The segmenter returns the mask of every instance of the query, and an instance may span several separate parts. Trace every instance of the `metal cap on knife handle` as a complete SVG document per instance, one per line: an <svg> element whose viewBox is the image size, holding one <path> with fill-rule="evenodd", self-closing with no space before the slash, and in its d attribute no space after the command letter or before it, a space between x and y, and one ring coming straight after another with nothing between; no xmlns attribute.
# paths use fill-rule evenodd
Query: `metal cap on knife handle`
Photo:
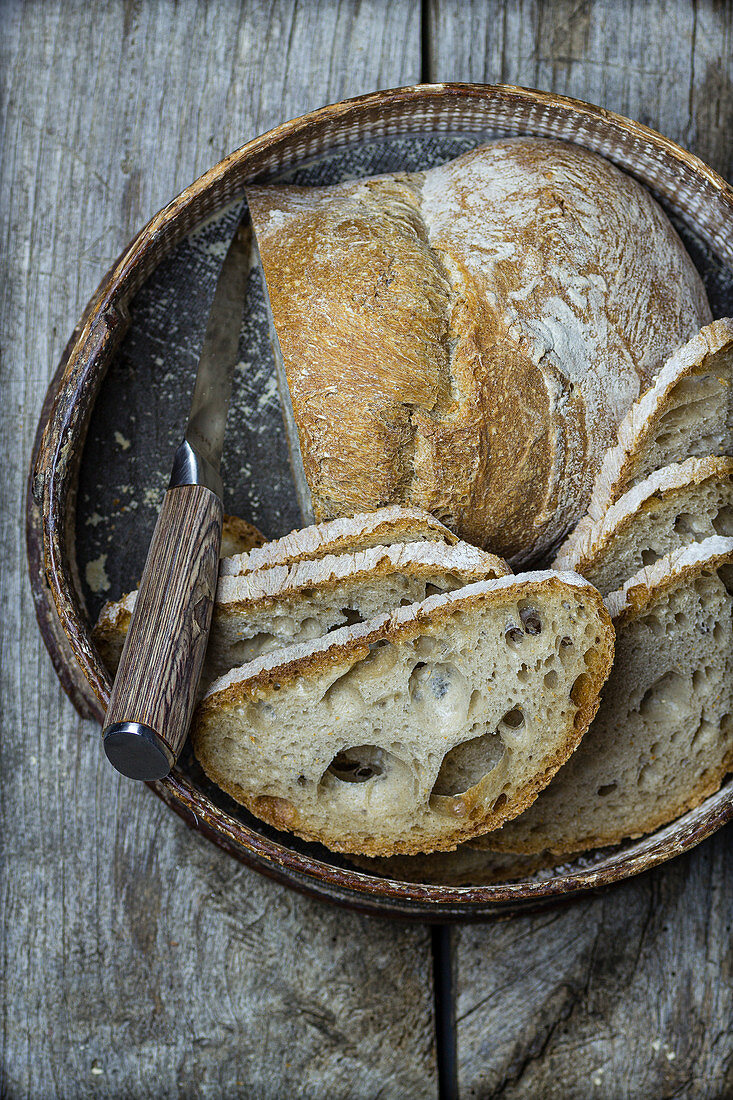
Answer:
<svg viewBox="0 0 733 1100"><path fill-rule="evenodd" d="M208 639L217 581L223 514L221 477L219 471L233 371L236 364L250 252L248 231L238 228L224 260L212 305L200 358L186 435L176 453L171 480L156 525L106 715L103 736L106 755L116 769L131 778L143 780L162 779L175 764L187 736L195 704Z"/></svg>

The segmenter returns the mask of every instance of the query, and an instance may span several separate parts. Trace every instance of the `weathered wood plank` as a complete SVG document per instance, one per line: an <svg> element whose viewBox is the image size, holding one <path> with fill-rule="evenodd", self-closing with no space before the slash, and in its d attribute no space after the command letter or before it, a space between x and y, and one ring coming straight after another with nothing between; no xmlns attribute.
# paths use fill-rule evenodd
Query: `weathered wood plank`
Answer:
<svg viewBox="0 0 733 1100"><path fill-rule="evenodd" d="M96 727L79 721L59 688L35 627L25 568L21 515L27 459L45 387L73 324L107 266L144 220L220 155L282 119L346 95L419 77L419 14L408 0L363 3L244 0L226 4L153 2L101 3L3 3L0 32L0 109L3 149L0 165L2 403L0 407L0 563L4 613L0 619L0 926L2 930L0 1094L10 1096L434 1096L436 1092L429 943L426 931L367 921L308 901L247 871L185 828L147 790L116 775L104 761Z"/></svg>
<svg viewBox="0 0 733 1100"><path fill-rule="evenodd" d="M455 930L453 943L456 969L458 1078L462 1097L628 1097L719 1097L733 1094L732 980L730 942L733 889L729 829L683 859L640 880L550 914L521 918L493 927ZM724 174L733 174L730 132L733 119L733 4L681 0L585 0L511 0L482 3L471 0L429 0L429 78L512 83L552 90L595 102L646 123L687 146Z"/></svg>
<svg viewBox="0 0 733 1100"><path fill-rule="evenodd" d="M733 124L733 2L727 0L468 0L428 0L429 79L515 84L549 90L587 100L647 124L691 149L727 178L733 175L733 146L729 138Z"/></svg>
<svg viewBox="0 0 733 1100"><path fill-rule="evenodd" d="M683 858L640 879L564 909L487 928L462 929L456 938L458 1063L461 1097L500 1097L513 1100L526 1097L555 1097L571 1100L598 1098L701 1097L712 1099L733 1095L733 960L730 947L733 904L733 855L729 830Z"/></svg>

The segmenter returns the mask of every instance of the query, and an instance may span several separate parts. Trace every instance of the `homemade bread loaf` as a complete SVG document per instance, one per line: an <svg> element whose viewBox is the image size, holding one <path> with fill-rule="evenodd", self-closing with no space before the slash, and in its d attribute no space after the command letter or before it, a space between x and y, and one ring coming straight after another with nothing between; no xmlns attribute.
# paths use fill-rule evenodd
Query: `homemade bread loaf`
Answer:
<svg viewBox="0 0 733 1100"><path fill-rule="evenodd" d="M657 471L633 487L611 506L600 521L584 518L563 546L553 564L553 568L574 570L588 579L605 595L619 588L628 577L672 551L715 535L733 536L733 457L709 457L704 459L693 458Z"/></svg>
<svg viewBox="0 0 733 1100"><path fill-rule="evenodd" d="M480 842L493 849L532 853L548 849L559 854L614 843L652 831L691 808L718 789L733 759L733 539L715 537L672 553L636 575L605 600L616 626L616 652L613 670L603 692L602 706L579 748L527 812Z"/></svg>
<svg viewBox="0 0 733 1100"><path fill-rule="evenodd" d="M392 506L369 513L359 514L295 530L280 538L255 549L221 562L220 575L238 575L277 565L292 565L304 560L317 560L326 556L357 551L380 545L426 541L453 544L457 542L457 536L427 512L417 508Z"/></svg>
<svg viewBox="0 0 733 1100"><path fill-rule="evenodd" d="M297 428L289 434L310 491L315 518L344 515L396 502L416 504L436 515L467 540L519 561L534 559L563 538L587 508L593 478L624 414L673 351L711 318L701 280L669 221L647 191L604 159L577 146L531 138L496 140L428 172L349 181L331 187L253 186L247 191L286 381L284 396Z"/></svg>
<svg viewBox="0 0 733 1100"><path fill-rule="evenodd" d="M220 576L201 686L203 691L216 678L256 656L293 643L318 638L342 624L362 621L392 610L402 603L419 602L432 592L450 591L479 580L504 576L511 572L503 560L462 542L452 546L436 542L416 542L385 547L379 546L349 554L260 569L240 576ZM112 673L117 670L137 593L131 593L119 602L105 605L94 632L94 639L105 663Z"/></svg>
<svg viewBox="0 0 733 1100"><path fill-rule="evenodd" d="M264 821L340 851L379 855L447 849L500 824L526 807L577 745L598 706L598 693L612 662L613 630L597 590L576 575L544 572L487 581L395 610L394 614L338 630L320 639L261 657L217 680L199 707L192 734L195 753L210 778Z"/></svg>
<svg viewBox="0 0 733 1100"><path fill-rule="evenodd" d="M645 478L653 471L691 457L733 454L733 319L727 318L712 322L672 355L653 384L631 408L619 427L615 444L606 454L594 484L588 513L592 520L600 520L610 506L632 486Z"/></svg>

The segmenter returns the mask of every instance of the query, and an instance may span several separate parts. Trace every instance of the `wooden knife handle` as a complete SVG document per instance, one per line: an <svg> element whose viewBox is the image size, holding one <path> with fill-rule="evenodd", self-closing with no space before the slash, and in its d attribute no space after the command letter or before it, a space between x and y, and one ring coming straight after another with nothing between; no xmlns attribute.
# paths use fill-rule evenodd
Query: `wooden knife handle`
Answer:
<svg viewBox="0 0 733 1100"><path fill-rule="evenodd" d="M173 766L186 739L192 717L208 639L216 589L223 514L221 498L202 484L185 484L168 490L157 522L108 707L103 733L105 750L110 762L122 773L132 778L147 780L163 778Z"/></svg>

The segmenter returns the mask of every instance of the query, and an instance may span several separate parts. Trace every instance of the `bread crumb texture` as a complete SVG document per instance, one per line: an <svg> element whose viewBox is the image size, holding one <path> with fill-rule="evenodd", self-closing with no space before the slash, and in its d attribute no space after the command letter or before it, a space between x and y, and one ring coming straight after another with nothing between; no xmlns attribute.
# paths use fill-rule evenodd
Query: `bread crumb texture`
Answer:
<svg viewBox="0 0 733 1100"><path fill-rule="evenodd" d="M676 818L717 790L733 759L733 538L714 537L672 553L627 581L622 589L605 599L616 626L616 652L613 670L604 689L602 705L580 747L527 812L486 840L492 848L527 853L544 851L573 852L642 835Z"/></svg>
<svg viewBox="0 0 733 1100"><path fill-rule="evenodd" d="M461 841L496 827L526 807L576 747L597 708L599 690L612 665L613 631L598 592L576 575L546 572L484 581L398 609L390 615L335 631L324 638L265 655L217 680L200 706L193 735L195 753L211 779L263 820L339 851L378 855L452 849Z"/></svg>

